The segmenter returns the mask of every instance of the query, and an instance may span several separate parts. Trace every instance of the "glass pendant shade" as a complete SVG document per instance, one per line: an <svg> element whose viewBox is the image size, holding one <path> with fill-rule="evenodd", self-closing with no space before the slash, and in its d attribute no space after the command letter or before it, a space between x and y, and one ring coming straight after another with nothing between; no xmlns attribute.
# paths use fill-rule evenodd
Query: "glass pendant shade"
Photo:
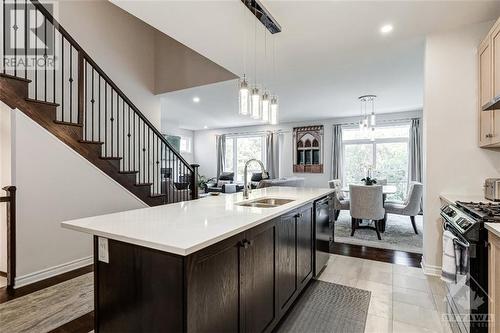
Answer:
<svg viewBox="0 0 500 333"><path fill-rule="evenodd" d="M371 127L370 135L370 139L372 142L375 141L375 128L373 127Z"/></svg>
<svg viewBox="0 0 500 333"><path fill-rule="evenodd" d="M270 122L273 126L274 125L278 124L278 115L279 109L278 100L276 96L273 96L270 103Z"/></svg>
<svg viewBox="0 0 500 333"><path fill-rule="evenodd" d="M250 111L250 94L247 81L246 80L244 75L243 78L240 82L239 87L239 114L242 115L249 115Z"/></svg>
<svg viewBox="0 0 500 333"><path fill-rule="evenodd" d="M370 118L370 126L375 126L376 124L376 118L375 113L372 112Z"/></svg>
<svg viewBox="0 0 500 333"><path fill-rule="evenodd" d="M270 104L269 95L266 93L265 92L262 96L262 120L266 122L269 122L270 110Z"/></svg>
<svg viewBox="0 0 500 333"><path fill-rule="evenodd" d="M256 87L252 89L251 100L251 117L254 119L260 119L261 117L261 105L260 101L261 97L259 91L260 90Z"/></svg>

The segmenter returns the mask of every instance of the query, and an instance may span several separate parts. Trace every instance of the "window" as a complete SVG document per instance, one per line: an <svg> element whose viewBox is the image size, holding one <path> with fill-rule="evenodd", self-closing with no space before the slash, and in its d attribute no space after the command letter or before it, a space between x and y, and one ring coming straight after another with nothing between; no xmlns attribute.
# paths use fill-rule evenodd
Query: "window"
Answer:
<svg viewBox="0 0 500 333"><path fill-rule="evenodd" d="M188 137L181 137L179 146L181 154L182 153L191 153L191 139Z"/></svg>
<svg viewBox="0 0 500 333"><path fill-rule="evenodd" d="M241 182L244 180L244 165L247 160L254 158L260 160L265 164L265 136L255 135L253 136L234 136L226 138L225 165L225 171L230 172L235 172L235 180ZM252 172L261 172L258 163L251 163L248 168L249 178Z"/></svg>
<svg viewBox="0 0 500 333"><path fill-rule="evenodd" d="M393 185L397 187L397 193L389 196L392 199L403 200L406 195L408 180L408 148L409 124L385 126L376 127L374 134L374 142L369 137L369 133L353 127L343 129L343 138L344 180L345 184L356 183L366 176L368 167L372 167L373 171L373 177L377 179L386 178L389 185Z"/></svg>

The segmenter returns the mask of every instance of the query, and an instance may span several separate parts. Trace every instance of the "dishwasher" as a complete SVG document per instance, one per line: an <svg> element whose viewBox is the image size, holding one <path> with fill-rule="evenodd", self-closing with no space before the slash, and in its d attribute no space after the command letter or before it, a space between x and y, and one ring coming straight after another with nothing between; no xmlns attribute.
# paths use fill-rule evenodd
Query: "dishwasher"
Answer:
<svg viewBox="0 0 500 333"><path fill-rule="evenodd" d="M330 254L330 249L333 243L334 222L333 205L333 197L328 196L319 200L314 203L314 215L315 237L314 276L318 276L327 264Z"/></svg>

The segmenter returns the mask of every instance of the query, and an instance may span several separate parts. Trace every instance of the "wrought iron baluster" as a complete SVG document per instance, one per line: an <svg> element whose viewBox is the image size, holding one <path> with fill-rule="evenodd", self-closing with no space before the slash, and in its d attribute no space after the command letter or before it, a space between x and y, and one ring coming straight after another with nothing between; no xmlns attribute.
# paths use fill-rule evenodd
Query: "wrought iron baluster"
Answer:
<svg viewBox="0 0 500 333"><path fill-rule="evenodd" d="M18 1L14 0L14 24L13 28L14 32L14 76L17 76L17 32L18 28L17 23L17 2Z"/></svg>
<svg viewBox="0 0 500 333"><path fill-rule="evenodd" d="M35 100L37 99L38 93L38 69L37 71L38 63L38 42L37 44L38 39L35 33L35 66L34 70L35 82L34 86L35 92ZM38 11L35 7L35 27L38 27Z"/></svg>
<svg viewBox="0 0 500 333"><path fill-rule="evenodd" d="M117 157L120 157L120 138L119 117L119 94L117 91L116 98L116 106L117 110L116 117L116 131L117 139L116 137L117 147Z"/></svg>
<svg viewBox="0 0 500 333"><path fill-rule="evenodd" d="M101 137L101 97L101 77L99 73L98 76L98 102L99 100L98 109L98 141L101 142L102 142Z"/></svg>
<svg viewBox="0 0 500 333"><path fill-rule="evenodd" d="M62 33L61 36L61 118L64 123L65 118L64 109L64 88L65 84L64 77L64 39ZM71 82L72 84L71 76L71 69L70 72L70 122L72 121L71 116L72 118L71 111ZM70 70L71 68L71 46L70 48Z"/></svg>
<svg viewBox="0 0 500 333"><path fill-rule="evenodd" d="M28 13L28 5L27 0L25 0L25 4L24 21L24 25L25 41L24 39L25 45L24 44L25 50L25 79L27 79L28 75L28 59L27 55L29 43L28 40L28 25L27 21Z"/></svg>
<svg viewBox="0 0 500 333"><path fill-rule="evenodd" d="M91 114L92 118L91 127L91 141L94 141L94 125L95 121L94 117L94 106L95 102L94 95L94 69L91 65L91 78L92 82L91 91Z"/></svg>
<svg viewBox="0 0 500 333"><path fill-rule="evenodd" d="M88 125L87 120L87 95L87 85L88 87L87 73L88 69L87 68L87 63L85 60L85 68L84 72L85 72L84 78L85 76L85 80L84 101L85 105L84 114L84 140L88 139L87 138Z"/></svg>
<svg viewBox="0 0 500 333"><path fill-rule="evenodd" d="M126 160L125 151L125 102L122 98L123 105L122 106L122 137L123 143L122 141L123 162L123 168L125 171L125 164Z"/></svg>
<svg viewBox="0 0 500 333"><path fill-rule="evenodd" d="M108 118L107 117L107 108L108 104L107 93L108 89L107 85L107 81L105 81L105 90L104 103L105 107L104 112L105 112L104 119L104 132L105 130L104 137L105 137L104 142L105 142L104 147L104 156L109 156L107 155L108 151L108 144L107 127L108 127L107 123Z"/></svg>
<svg viewBox="0 0 500 333"><path fill-rule="evenodd" d="M47 20L45 16L44 17L44 44L45 42L44 51L44 96L44 100L47 101L47 61L48 57L47 50Z"/></svg>
<svg viewBox="0 0 500 333"><path fill-rule="evenodd" d="M130 106L128 106L128 118L127 116L128 122L128 131L127 135L128 139L128 170L131 171L131 159L132 161L131 152L131 125L130 110Z"/></svg>
<svg viewBox="0 0 500 333"><path fill-rule="evenodd" d="M52 24L53 30L53 37L52 42L53 40L53 70L53 103L56 103L56 65L55 67L56 55L55 45L56 35L56 29L55 24Z"/></svg>
<svg viewBox="0 0 500 333"><path fill-rule="evenodd" d="M110 122L111 120L110 127L110 131L111 137L110 135L111 147L111 157L115 156L114 155L114 146L113 142L114 134L114 130L113 126L114 120L113 113L114 115L113 100L113 88L110 88L111 97L110 102L111 100L111 108L110 106L111 115Z"/></svg>

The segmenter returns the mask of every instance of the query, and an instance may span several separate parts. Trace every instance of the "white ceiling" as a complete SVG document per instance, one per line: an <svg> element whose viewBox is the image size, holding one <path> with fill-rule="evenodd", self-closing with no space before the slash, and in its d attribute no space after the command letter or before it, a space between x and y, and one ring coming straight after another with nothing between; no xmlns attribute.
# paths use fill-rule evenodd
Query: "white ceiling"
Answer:
<svg viewBox="0 0 500 333"><path fill-rule="evenodd" d="M500 15L500 1L268 1L263 2L284 30L270 38L267 34L268 58L264 61L264 34L262 25L258 24L257 49L257 75L259 83L264 83L280 96L280 121L295 121L355 115L359 113L358 95L375 94L379 96L376 102L377 112L392 112L419 109L423 104L423 69L425 38L427 34L493 19ZM213 1L209 0L189 1L110 1L234 73L247 73L254 80L254 18L239 0ZM163 95L163 118L171 120L182 128L193 129L250 125L256 122L237 116L237 81L229 81L175 92ZM273 39L276 46L276 80L272 78L270 50ZM391 22L395 31L384 37L379 32L380 26ZM193 96L199 96L201 100L198 104L192 102ZM245 39L249 45L245 53Z"/></svg>

